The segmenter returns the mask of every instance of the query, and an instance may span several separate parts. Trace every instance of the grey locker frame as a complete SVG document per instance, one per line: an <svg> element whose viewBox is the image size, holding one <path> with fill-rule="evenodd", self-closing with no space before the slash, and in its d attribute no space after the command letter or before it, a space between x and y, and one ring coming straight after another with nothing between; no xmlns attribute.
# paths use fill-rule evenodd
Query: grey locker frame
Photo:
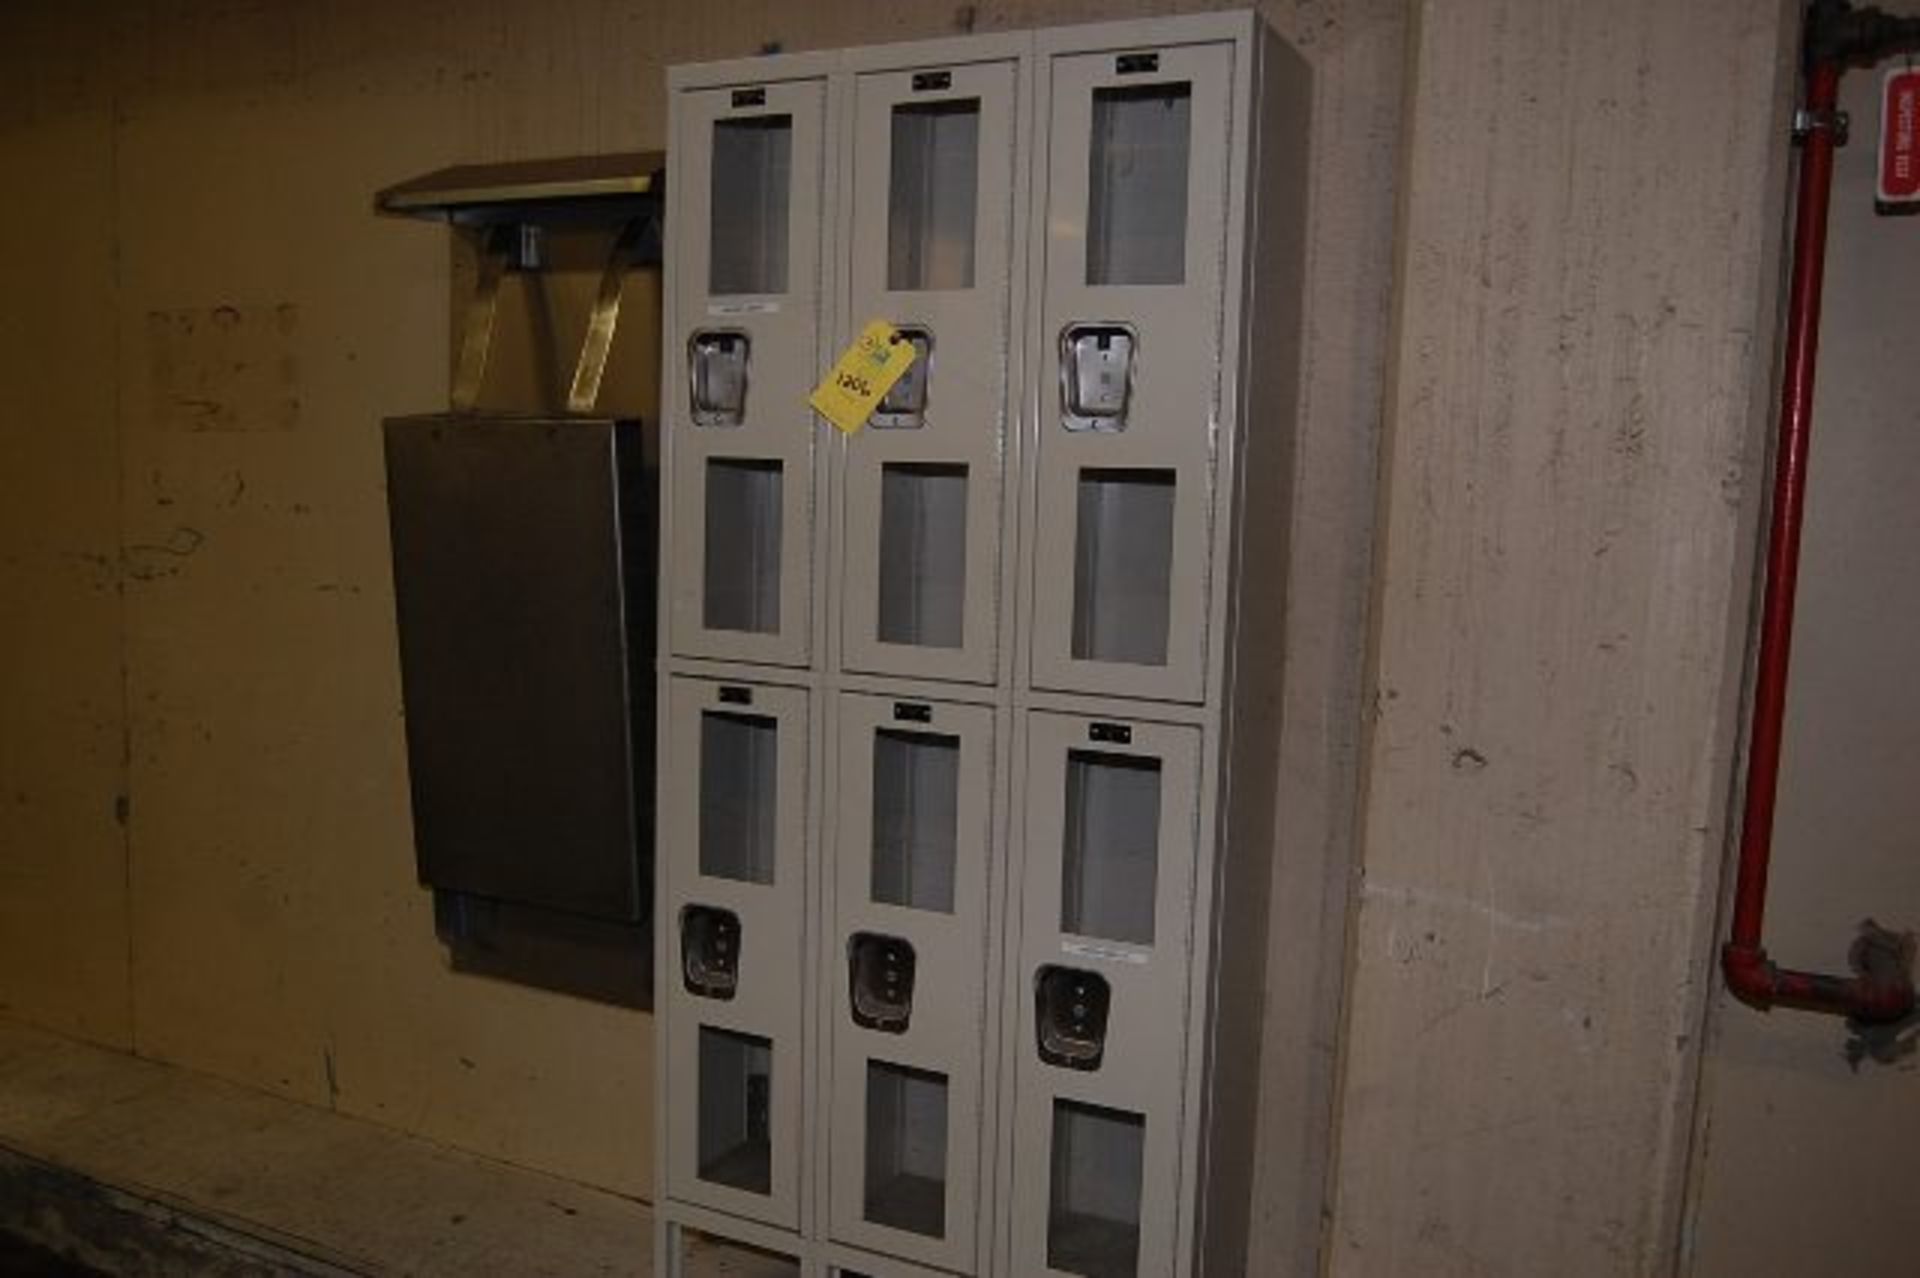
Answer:
<svg viewBox="0 0 1920 1278"><path fill-rule="evenodd" d="M816 79L824 85L822 295L813 377L871 315L855 284L854 102L860 77L1004 61L1014 63L1014 159L1002 485L991 663L982 673L925 661L919 647L894 666L851 643L853 566L847 552L850 460L864 443L889 445L905 431L848 440L821 424L797 428L811 451L810 599L804 650L796 654L710 643L701 634L674 645L663 608L662 677L777 679L807 690L810 705L807 852L815 886L795 908L812 938L799 1009L808 1037L798 1227L777 1228L674 1195L664 1125L657 1132L659 1273L676 1274L679 1230L693 1228L793 1256L801 1271L927 1278L943 1273L1024 1274L1016 1184L1036 1174L1022 1165L1017 1115L1037 1103L1029 982L1046 936L1025 926L1016 892L1034 875L1058 868L1029 838L1042 797L1023 767L1038 726L1112 720L1193 742L1191 873L1184 956L1167 952L1154 999L1184 1006L1182 1030L1153 1045L1166 1075L1138 1106L1165 1131L1173 1166L1147 1170L1172 1186L1161 1229L1171 1274L1245 1272L1263 990L1258 963L1223 981L1222 956L1264 954L1274 810L1293 418L1298 410L1309 88L1306 65L1250 12L1194 15L675 68L668 79L676 107L694 90ZM1197 45L1228 49L1227 128L1200 142L1222 153L1217 294L1200 306L1188 332L1208 338L1198 427L1147 452L1148 430L1073 441L1093 468L1155 467L1203 477L1204 517L1174 553L1172 581L1197 574L1202 588L1169 607L1169 664L1162 668L1059 659L1068 649L1039 642L1043 607L1061 603L1060 554L1037 566L1047 524L1069 509L1040 475L1071 450L1045 434L1059 429L1057 333L1048 330L1045 239L1056 59L1160 54L1169 69ZM977 705L992 714L994 861L979 968L987 973L977 1244L972 1270L836 1237L832 1197L835 1179L860 1173L829 1128L835 1097L833 1036L846 1013L835 849L840 848L843 706L853 696ZM670 221L665 335L669 402L678 391L681 331ZM1046 1086L1075 1097L1115 1096L1122 1073L1091 1075ZM1096 944L1079 958L1122 965L1125 947ZM663 735L661 793L682 782ZM690 427L667 412L667 458ZM1135 386L1145 413L1165 382ZM670 530L683 517L670 490L662 503ZM664 1062L674 1030L665 1015L657 1022ZM1113 1033L1137 1022L1138 1009L1124 1006ZM663 928L660 971L676 971ZM980 603L969 546L969 608ZM680 575L689 561L674 552L664 571ZM661 1113L667 1113L665 1069L657 1070Z"/></svg>

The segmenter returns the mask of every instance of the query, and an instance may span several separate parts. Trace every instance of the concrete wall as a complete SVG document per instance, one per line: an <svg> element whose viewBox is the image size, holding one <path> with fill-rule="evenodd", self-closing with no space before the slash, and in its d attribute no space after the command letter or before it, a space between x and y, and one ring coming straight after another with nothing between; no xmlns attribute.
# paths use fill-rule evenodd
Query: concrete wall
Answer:
<svg viewBox="0 0 1920 1278"><path fill-rule="evenodd" d="M0 72L12 88L0 90L0 164L15 176L32 174L34 197L0 200L0 232L35 269L0 310L0 622L0 1010L119 1047L130 1042L122 633L116 335L111 321L113 212L112 121L106 105L37 70ZM34 96L56 99L38 112L13 99L29 87Z"/></svg>
<svg viewBox="0 0 1920 1278"><path fill-rule="evenodd" d="M1920 297L1920 220L1875 216L1871 201L1880 75L1861 72L1842 83L1856 139L1838 157L1801 580L1766 941L1775 960L1797 967L1844 972L1847 944L1864 916L1906 931L1920 926L1920 740L1920 687L1909 668L1920 647L1920 595L1913 554L1920 534L1920 361L1916 361L1915 299ZM1920 1142L1920 1033L1910 1024L1886 1040L1887 1060L1864 1057L1839 1021L1788 1011L1760 1014L1721 995L1716 998L1696 1151L1697 1197L1688 1238L1694 1272L1705 1275L1897 1274L1916 1269L1912 1184L1905 1170ZM1910 0L1889 10L1920 12Z"/></svg>
<svg viewBox="0 0 1920 1278"><path fill-rule="evenodd" d="M32 621L0 628L0 1005L44 1024L629 1193L648 1192L650 1030L644 1016L450 974L432 937L428 896L413 884L377 419L444 402L450 253L439 230L374 219L369 196L382 185L455 161L659 147L664 137L662 67L674 61L895 39L1209 6L1050 0L972 5L676 5L607 0L232 5L183 0L165 6L16 3L0 9L0 167L32 194L0 202L13 301L0 309L0 610ZM1260 1251L1302 1268L1318 1230L1355 780L1376 434L1386 333L1403 54L1402 0L1274 0L1265 10L1315 67L1312 334L1297 473L1295 557L1263 1132Z"/></svg>
<svg viewBox="0 0 1920 1278"><path fill-rule="evenodd" d="M1768 389L1791 33L1784 4L1735 1L1426 0L1417 6L1397 321L1385 449L1374 704L1329 1261L1335 1274L1611 1274L1668 1272L1674 1263L1722 847Z"/></svg>

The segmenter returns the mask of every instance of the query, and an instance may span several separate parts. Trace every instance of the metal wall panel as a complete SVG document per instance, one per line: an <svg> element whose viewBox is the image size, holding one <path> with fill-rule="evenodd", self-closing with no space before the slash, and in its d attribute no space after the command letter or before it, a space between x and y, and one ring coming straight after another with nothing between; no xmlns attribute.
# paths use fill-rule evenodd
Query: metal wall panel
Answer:
<svg viewBox="0 0 1920 1278"><path fill-rule="evenodd" d="M622 922L644 918L651 881L652 817L653 492L637 422L424 416L387 420L385 441L394 573L416 847L421 881L438 888Z"/></svg>

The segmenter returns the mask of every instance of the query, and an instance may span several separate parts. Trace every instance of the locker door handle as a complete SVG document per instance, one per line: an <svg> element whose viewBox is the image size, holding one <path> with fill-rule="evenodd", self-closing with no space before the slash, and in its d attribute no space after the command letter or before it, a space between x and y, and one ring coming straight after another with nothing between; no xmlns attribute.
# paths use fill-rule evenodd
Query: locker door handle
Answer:
<svg viewBox="0 0 1920 1278"><path fill-rule="evenodd" d="M744 421L751 343L747 333L731 330L700 330L689 337L688 350L691 414L695 424L701 426L738 426Z"/></svg>
<svg viewBox="0 0 1920 1278"><path fill-rule="evenodd" d="M1098 1070L1103 1056L1111 999L1109 983L1097 973L1049 964L1040 968L1036 978L1036 1026L1038 1053L1047 1064L1084 1071Z"/></svg>
<svg viewBox="0 0 1920 1278"><path fill-rule="evenodd" d="M856 1025L889 1033L905 1033L910 1021L916 962L913 946L903 939L882 934L861 932L851 936L848 946L851 1013Z"/></svg>
<svg viewBox="0 0 1920 1278"><path fill-rule="evenodd" d="M715 907L691 905L681 911L682 964L683 980L687 991L699 996L723 1000L732 1000L737 989L741 933L738 917L733 912Z"/></svg>
<svg viewBox="0 0 1920 1278"><path fill-rule="evenodd" d="M899 326L900 340L910 343L914 351L914 360L882 399L869 420L875 428L918 428L923 426L929 395L934 338L930 330L915 326Z"/></svg>
<svg viewBox="0 0 1920 1278"><path fill-rule="evenodd" d="M1067 430L1117 432L1125 429L1138 347L1135 331L1126 324L1111 322L1083 322L1066 325L1060 336L1061 385L1063 424Z"/></svg>

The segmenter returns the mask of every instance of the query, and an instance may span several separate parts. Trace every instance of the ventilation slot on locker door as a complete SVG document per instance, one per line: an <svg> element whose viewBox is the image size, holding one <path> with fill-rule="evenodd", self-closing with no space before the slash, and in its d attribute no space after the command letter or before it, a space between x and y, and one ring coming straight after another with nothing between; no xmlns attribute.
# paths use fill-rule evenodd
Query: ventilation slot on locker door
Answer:
<svg viewBox="0 0 1920 1278"><path fill-rule="evenodd" d="M701 875L759 884L774 883L778 786L778 725L774 718L709 711L702 713L699 767L699 862Z"/></svg>
<svg viewBox="0 0 1920 1278"><path fill-rule="evenodd" d="M798 1278L801 1272L798 1262L789 1255L748 1245L681 1225L677 1230L681 1238L681 1272L748 1276L752 1278ZM847 1271L840 1271L844 1278Z"/></svg>
<svg viewBox="0 0 1920 1278"><path fill-rule="evenodd" d="M865 1219L878 1224L933 1237L944 1236L948 1113L948 1082L945 1075L872 1060L867 1067Z"/></svg>
<svg viewBox="0 0 1920 1278"><path fill-rule="evenodd" d="M908 104L895 107L892 116L888 251L888 288L893 291L970 288L974 280L980 103L975 99Z"/></svg>
<svg viewBox="0 0 1920 1278"><path fill-rule="evenodd" d="M1078 478L1073 603L1072 655L1077 659L1164 667L1167 659L1176 484L1174 471L1155 469L1085 469Z"/></svg>
<svg viewBox="0 0 1920 1278"><path fill-rule="evenodd" d="M1048 1267L1089 1278L1133 1278L1137 1275L1145 1124L1141 1115L1064 1100L1055 1100L1053 1116L1050 1207L1048 1222Z"/></svg>
<svg viewBox="0 0 1920 1278"><path fill-rule="evenodd" d="M954 908L959 792L959 738L950 736L882 729L874 737L873 774L871 898L878 903L948 913Z"/></svg>
<svg viewBox="0 0 1920 1278"><path fill-rule="evenodd" d="M764 1038L703 1026L699 1029L698 1164L701 1179L743 1191L767 1195L771 1189L771 1167L772 1043Z"/></svg>
<svg viewBox="0 0 1920 1278"><path fill-rule="evenodd" d="M711 159L709 293L716 295L784 293L787 289L789 195L791 179L792 118L784 114L716 120Z"/></svg>
<svg viewBox="0 0 1920 1278"><path fill-rule="evenodd" d="M956 649L963 644L966 599L968 466L956 464L899 463L882 466L877 633L881 642Z"/></svg>
<svg viewBox="0 0 1920 1278"><path fill-rule="evenodd" d="M706 629L771 634L780 630L782 501L782 463L774 459L710 459L707 463L704 530L705 542L703 621Z"/></svg>
<svg viewBox="0 0 1920 1278"><path fill-rule="evenodd" d="M1154 938L1161 795L1161 766L1157 759L1076 749L1069 754L1066 782L1065 846L1062 857L1062 932L1138 945L1152 945Z"/></svg>
<svg viewBox="0 0 1920 1278"><path fill-rule="evenodd" d="M1185 266L1191 88L1186 83L1099 89L1093 95L1090 137L1086 278L1089 286L1182 284Z"/></svg>

